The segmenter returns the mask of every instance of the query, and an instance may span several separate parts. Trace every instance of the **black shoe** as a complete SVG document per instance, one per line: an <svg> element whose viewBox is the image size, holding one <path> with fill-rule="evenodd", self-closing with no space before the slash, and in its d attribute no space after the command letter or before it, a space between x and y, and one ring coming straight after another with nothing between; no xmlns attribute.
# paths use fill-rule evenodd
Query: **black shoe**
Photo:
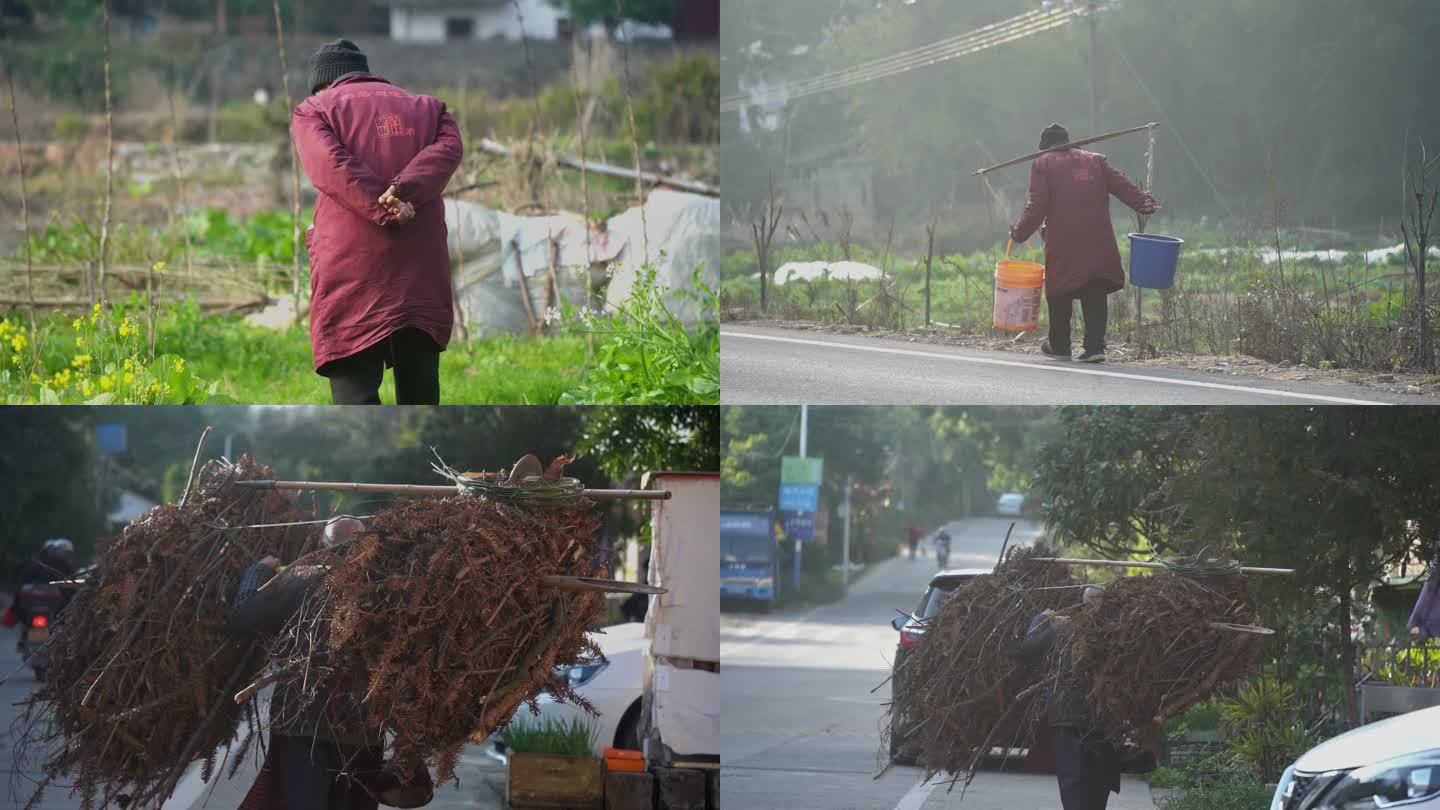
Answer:
<svg viewBox="0 0 1440 810"><path fill-rule="evenodd" d="M1080 363L1100 363L1105 361L1105 353L1103 350L1095 351L1086 350L1077 358Z"/></svg>
<svg viewBox="0 0 1440 810"><path fill-rule="evenodd" d="M1040 349L1042 353L1054 359L1063 360L1071 360L1072 358L1069 351L1063 352L1064 353L1053 351L1049 339L1044 339L1040 345Z"/></svg>

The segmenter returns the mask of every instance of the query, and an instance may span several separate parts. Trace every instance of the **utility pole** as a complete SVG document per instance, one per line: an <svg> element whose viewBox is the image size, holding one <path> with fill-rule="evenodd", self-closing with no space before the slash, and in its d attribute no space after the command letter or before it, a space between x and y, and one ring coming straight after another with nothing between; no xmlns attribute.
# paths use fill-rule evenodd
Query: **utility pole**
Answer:
<svg viewBox="0 0 1440 810"><path fill-rule="evenodd" d="M800 404L800 415L799 450L801 458L807 457L808 433L808 405ZM798 594L801 586L802 558L802 541L797 537L794 541L793 587Z"/></svg>
<svg viewBox="0 0 1440 810"><path fill-rule="evenodd" d="M848 583L850 567L850 546L852 511L851 491L853 487L853 476L847 475L845 487L844 500L845 519L843 530L842 583L848 590Z"/></svg>
<svg viewBox="0 0 1440 810"><path fill-rule="evenodd" d="M1090 0L1087 5L1088 12L1087 17L1090 36L1090 51L1089 55L1090 69L1090 130L1092 134L1098 132L1098 97L1099 75L1098 50L1098 10L1096 0Z"/></svg>

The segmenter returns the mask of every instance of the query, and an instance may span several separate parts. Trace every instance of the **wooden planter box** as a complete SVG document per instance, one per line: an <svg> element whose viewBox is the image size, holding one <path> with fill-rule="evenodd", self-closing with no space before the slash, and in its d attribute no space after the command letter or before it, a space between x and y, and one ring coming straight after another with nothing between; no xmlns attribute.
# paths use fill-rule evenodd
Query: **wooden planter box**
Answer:
<svg viewBox="0 0 1440 810"><path fill-rule="evenodd" d="M515 810L604 810L604 780L603 763L597 758L521 753L512 753L509 758L508 786L509 806Z"/></svg>

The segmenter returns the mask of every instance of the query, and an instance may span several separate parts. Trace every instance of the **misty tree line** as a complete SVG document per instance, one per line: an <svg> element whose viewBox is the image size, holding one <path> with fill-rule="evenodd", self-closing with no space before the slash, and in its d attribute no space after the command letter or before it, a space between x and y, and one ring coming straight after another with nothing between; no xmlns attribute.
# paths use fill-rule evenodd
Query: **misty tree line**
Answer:
<svg viewBox="0 0 1440 810"><path fill-rule="evenodd" d="M1432 155L1440 148L1440 107L1430 101L1430 83L1440 64L1432 42L1440 22L1440 8L1423 0L1127 0L1097 17L1097 126L1090 127L1090 32L1086 20L952 61L844 90L797 100L789 109L790 144L839 143L846 159L863 161L875 169L878 208L923 220L938 207L989 204L989 194L972 170L1035 149L1041 129L1052 121L1067 125L1073 138L1153 121L1160 122L1156 191L1170 214L1186 219L1221 218L1235 226L1340 226L1373 236L1383 221L1390 237L1399 233L1402 158L1425 141ZM797 0L778 5L756 0L728 0L723 9L723 95L735 94L741 77L804 78L958 34L1041 7L1035 0L977 0L965 3L856 3L849 0ZM762 206L769 177L784 170L783 131L740 133L738 116L729 112L721 122L728 204ZM1144 177L1144 135L1097 146L1133 177ZM992 180L1015 205L1022 201L1027 172L1020 167L999 173Z"/></svg>

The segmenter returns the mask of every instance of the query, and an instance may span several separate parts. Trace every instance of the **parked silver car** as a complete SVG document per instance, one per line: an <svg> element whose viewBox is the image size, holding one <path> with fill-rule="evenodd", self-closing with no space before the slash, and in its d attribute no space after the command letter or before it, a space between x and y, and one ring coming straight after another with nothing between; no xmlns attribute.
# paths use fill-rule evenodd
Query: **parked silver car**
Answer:
<svg viewBox="0 0 1440 810"><path fill-rule="evenodd" d="M1272 800L1271 810L1352 810L1399 807L1409 810L1440 810L1440 707L1432 707L1368 724L1327 741L1303 754L1282 776Z"/></svg>

